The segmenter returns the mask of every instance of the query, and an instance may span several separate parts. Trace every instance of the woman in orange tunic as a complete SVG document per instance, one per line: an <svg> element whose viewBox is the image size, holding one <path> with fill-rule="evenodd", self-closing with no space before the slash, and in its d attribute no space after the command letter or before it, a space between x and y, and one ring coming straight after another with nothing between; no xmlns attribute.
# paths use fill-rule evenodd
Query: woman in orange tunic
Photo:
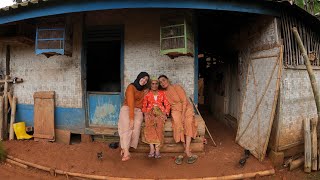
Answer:
<svg viewBox="0 0 320 180"><path fill-rule="evenodd" d="M129 149L130 147L137 148L139 138L140 134L141 124L143 120L143 115L141 111L143 98L147 91L145 91L147 83L149 79L149 74L145 72L141 72L133 83L129 84L126 90L124 103L120 110L118 126L118 131L120 138L121 153L122 157L122 161L126 161L130 159L130 154Z"/></svg>
<svg viewBox="0 0 320 180"><path fill-rule="evenodd" d="M192 155L190 147L191 138L195 138L197 134L197 124L194 117L194 111L193 107L189 101L186 94L184 90L180 85L174 84L175 85L170 84L168 77L164 75L160 75L158 79L159 79L161 87L165 89L165 93L169 102L171 106L171 114L173 121L172 120L173 135L176 143L182 142L185 148L185 152L188 158L187 162L191 164L197 160L197 155ZM179 156L175 159L176 164L181 164L183 161L183 156Z"/></svg>
<svg viewBox="0 0 320 180"><path fill-rule="evenodd" d="M160 152L160 147L163 142L164 137L163 133L165 121L170 112L170 105L163 91L158 91L159 84L158 79L154 78L151 81L151 90L144 98L142 111L145 115L145 122L144 135L145 139L144 142L150 145L150 151L147 157L152 157L159 158L161 157Z"/></svg>

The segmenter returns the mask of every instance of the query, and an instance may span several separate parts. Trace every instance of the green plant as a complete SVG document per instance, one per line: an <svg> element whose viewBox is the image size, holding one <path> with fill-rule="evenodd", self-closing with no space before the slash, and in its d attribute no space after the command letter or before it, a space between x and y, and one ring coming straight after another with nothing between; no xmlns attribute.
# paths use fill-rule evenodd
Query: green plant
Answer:
<svg viewBox="0 0 320 180"><path fill-rule="evenodd" d="M2 141L0 141L0 162L4 161L6 158L6 152L3 145Z"/></svg>
<svg viewBox="0 0 320 180"><path fill-rule="evenodd" d="M313 12L310 12L311 2L315 3L314 4L314 8L313 6L314 11L313 13L315 14L319 13L320 11L320 2L317 0L310 1L306 0L295 0L295 4L302 8L303 10L305 5L309 8L308 9L307 11L310 13L311 13Z"/></svg>

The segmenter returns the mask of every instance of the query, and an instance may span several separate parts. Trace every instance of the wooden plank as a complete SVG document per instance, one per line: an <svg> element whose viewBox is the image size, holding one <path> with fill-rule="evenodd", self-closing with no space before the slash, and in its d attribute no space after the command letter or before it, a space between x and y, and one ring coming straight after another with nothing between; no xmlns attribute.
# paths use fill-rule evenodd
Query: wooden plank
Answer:
<svg viewBox="0 0 320 180"><path fill-rule="evenodd" d="M62 144L70 145L71 133L70 131L58 129L55 129L55 142Z"/></svg>
<svg viewBox="0 0 320 180"><path fill-rule="evenodd" d="M310 125L310 120L307 118L305 118L304 121L304 131L305 147L305 158L304 171L310 173L311 171L311 142Z"/></svg>
<svg viewBox="0 0 320 180"><path fill-rule="evenodd" d="M13 102L11 92L8 92L7 95L8 95L8 99L10 107L12 107L12 100Z"/></svg>
<svg viewBox="0 0 320 180"><path fill-rule="evenodd" d="M242 111L240 116L237 135L236 140L240 145L246 149L249 149L252 154L261 161L265 158L266 149L269 141L269 136L271 132L271 129L274 118L274 112L278 96L277 95L279 87L280 81L279 77L280 73L282 57L281 52L282 47L275 47L279 50L278 53L278 58L261 59L251 60L250 64L250 68L248 68L247 81L246 86L244 94L244 98L242 102ZM260 117L264 117L262 121Z"/></svg>
<svg viewBox="0 0 320 180"><path fill-rule="evenodd" d="M54 121L54 105L55 107L54 100L54 91L49 91L47 92L36 92L34 95L34 141L38 141L39 136L40 136L44 137L41 139L46 139L50 141L54 141L55 134Z"/></svg>
<svg viewBox="0 0 320 180"><path fill-rule="evenodd" d="M7 96L8 88L8 84L7 80L10 78L9 75L5 75L5 79L6 81L4 87L4 126L3 124L4 132L3 130L4 134L4 139L5 139L9 138L7 137L8 133L8 107L9 109L8 104L8 94Z"/></svg>
<svg viewBox="0 0 320 180"><path fill-rule="evenodd" d="M176 143L173 137L164 137L163 145L164 144L174 144ZM191 140L191 143L203 143L204 139L204 136L199 136L201 137L196 137L196 138ZM140 144L145 143L141 141L141 139L140 137L139 143L142 143Z"/></svg>
<svg viewBox="0 0 320 180"><path fill-rule="evenodd" d="M118 134L118 129L114 128L104 127L88 127L90 128L85 128L85 134L94 135L107 135L114 136Z"/></svg>
<svg viewBox="0 0 320 180"><path fill-rule="evenodd" d="M2 141L3 140L4 132L3 126L4 122L3 115L3 96L0 96L0 140Z"/></svg>
<svg viewBox="0 0 320 180"><path fill-rule="evenodd" d="M176 143L173 137L165 137L164 140L164 142L162 143L167 144L172 144ZM204 139L204 136L200 136L202 137L196 137L196 138L191 140L191 143L203 143Z"/></svg>
<svg viewBox="0 0 320 180"><path fill-rule="evenodd" d="M198 135L202 135L201 136L205 135L205 123L203 119L200 115L195 115L194 117L198 124ZM164 127L164 131L172 131L172 121L173 120L169 119L167 120L166 121Z"/></svg>
<svg viewBox="0 0 320 180"><path fill-rule="evenodd" d="M35 92L34 94L34 98L47 99L53 99L55 95L55 92L53 91L42 91L40 92Z"/></svg>
<svg viewBox="0 0 320 180"><path fill-rule="evenodd" d="M53 140L56 138L54 136L45 134L35 134L32 136L36 139L48 139Z"/></svg>
<svg viewBox="0 0 320 180"><path fill-rule="evenodd" d="M285 29L286 33L284 33L285 37L283 38L286 38L286 46L287 52L286 50L287 56L287 60L290 65L293 65L294 63L294 61L292 55L293 53L291 39L291 34L289 26L290 25L289 20L289 19L286 13L284 13L284 18L286 18L282 21L284 21Z"/></svg>
<svg viewBox="0 0 320 180"><path fill-rule="evenodd" d="M312 118L311 121L311 137L312 145L311 143L312 151L312 155L311 153L312 161L312 170L316 171L318 169L317 164L318 164L317 161L317 129L316 131L317 125L317 118Z"/></svg>
<svg viewBox="0 0 320 180"><path fill-rule="evenodd" d="M14 80L13 79L1 80L0 81L1 85L3 83L7 83L5 82L10 83L16 82L17 83L23 82L23 79L22 78L18 78Z"/></svg>
<svg viewBox="0 0 320 180"><path fill-rule="evenodd" d="M176 143L172 144L163 144L163 145L160 150L161 152L165 153L169 153L184 152L184 147L182 143ZM190 147L192 150L192 152L203 152L204 150L204 144L202 143L192 143L191 142ZM142 144L139 144L137 149L133 149L132 152L149 152L150 148L148 144L140 143Z"/></svg>
<svg viewBox="0 0 320 180"><path fill-rule="evenodd" d="M90 135L85 134L81 134L81 142L86 143L92 142L92 136Z"/></svg>
<svg viewBox="0 0 320 180"><path fill-rule="evenodd" d="M16 107L17 101L17 97L14 96L12 100L11 109L11 113L10 124L9 139L10 140L14 140L14 133L13 124L15 123ZM7 94L10 96L10 93Z"/></svg>
<svg viewBox="0 0 320 180"><path fill-rule="evenodd" d="M7 137L8 133L8 120L7 122L8 116L8 100L7 93L5 93L4 98L4 109L3 111L4 115L3 126L3 138L5 139L9 138Z"/></svg>

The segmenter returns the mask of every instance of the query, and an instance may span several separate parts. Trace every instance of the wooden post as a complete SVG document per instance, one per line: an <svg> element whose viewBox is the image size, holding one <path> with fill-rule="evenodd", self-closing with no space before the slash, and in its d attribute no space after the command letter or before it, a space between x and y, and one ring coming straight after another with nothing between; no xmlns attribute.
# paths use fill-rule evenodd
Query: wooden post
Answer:
<svg viewBox="0 0 320 180"><path fill-rule="evenodd" d="M4 97L0 96L0 138L1 142L4 138L3 139L4 134L4 130L3 127L4 123L3 114L3 98Z"/></svg>
<svg viewBox="0 0 320 180"><path fill-rule="evenodd" d="M12 100L13 102L12 97L12 96L11 92L9 92L7 93L8 97L9 104L10 108L12 105Z"/></svg>
<svg viewBox="0 0 320 180"><path fill-rule="evenodd" d="M320 100L319 91L317 85L316 79L310 62L306 49L305 49L302 41L296 27L293 27L292 29L295 37L297 41L299 48L303 56L307 70L311 83L311 85L313 92L315 100L317 111L318 118L319 118L320 112Z"/></svg>
<svg viewBox="0 0 320 180"><path fill-rule="evenodd" d="M10 75L10 45L7 45L6 48L6 67L5 71L6 71L5 75Z"/></svg>
<svg viewBox="0 0 320 180"><path fill-rule="evenodd" d="M311 121L311 133L312 147L311 145L312 149L312 170L317 171L317 130L316 132L317 124L317 120L316 118L312 118Z"/></svg>
<svg viewBox="0 0 320 180"><path fill-rule="evenodd" d="M8 107L9 109L8 105L9 107L8 102L8 94L7 96L8 88L8 84L7 80L10 78L9 75L5 75L5 79L4 92L4 113L3 111L4 115L4 139L5 139L9 138L7 137L8 133Z"/></svg>
<svg viewBox="0 0 320 180"><path fill-rule="evenodd" d="M13 96L11 110L10 126L9 139L9 140L13 140L14 138L14 134L13 125L15 122L16 107L17 99L15 96Z"/></svg>
<svg viewBox="0 0 320 180"><path fill-rule="evenodd" d="M305 118L304 121L304 131L305 151L304 155L305 153L305 158L304 171L310 173L311 171L311 142L310 125L310 120L307 118Z"/></svg>

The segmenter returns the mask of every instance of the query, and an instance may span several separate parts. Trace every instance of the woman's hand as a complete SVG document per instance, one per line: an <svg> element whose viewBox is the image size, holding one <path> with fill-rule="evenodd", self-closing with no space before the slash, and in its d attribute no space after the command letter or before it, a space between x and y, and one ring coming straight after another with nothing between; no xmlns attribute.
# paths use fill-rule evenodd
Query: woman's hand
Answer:
<svg viewBox="0 0 320 180"><path fill-rule="evenodd" d="M132 120L131 119L129 123L129 127L132 131L134 128L134 121Z"/></svg>

